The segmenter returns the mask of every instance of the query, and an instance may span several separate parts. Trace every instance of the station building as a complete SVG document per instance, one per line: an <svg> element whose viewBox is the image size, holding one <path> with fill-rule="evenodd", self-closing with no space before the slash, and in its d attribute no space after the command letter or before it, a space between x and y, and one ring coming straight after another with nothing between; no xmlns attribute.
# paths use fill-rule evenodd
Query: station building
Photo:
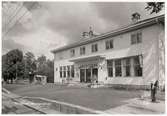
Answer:
<svg viewBox="0 0 167 116"><path fill-rule="evenodd" d="M150 83L158 80L160 85L165 85L165 47L164 42L165 38L164 25L164 15L160 15L155 17L143 20L133 23L129 25L103 34L95 36L89 36L87 39L83 38L79 41L62 47L57 49L51 50L54 55L54 83L90 83L95 80L98 84L107 84L115 86L120 85L127 85L141 87L150 86ZM91 31L89 34L93 35Z"/></svg>

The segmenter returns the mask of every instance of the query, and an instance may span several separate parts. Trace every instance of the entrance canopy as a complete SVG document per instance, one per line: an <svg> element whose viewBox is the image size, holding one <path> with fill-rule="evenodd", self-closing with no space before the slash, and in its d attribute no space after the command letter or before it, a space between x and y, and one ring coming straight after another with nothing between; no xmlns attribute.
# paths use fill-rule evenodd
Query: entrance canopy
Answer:
<svg viewBox="0 0 167 116"><path fill-rule="evenodd" d="M92 61L102 59L106 57L99 55L95 55L97 56L86 56L80 57L73 59L69 60L72 62L79 62Z"/></svg>

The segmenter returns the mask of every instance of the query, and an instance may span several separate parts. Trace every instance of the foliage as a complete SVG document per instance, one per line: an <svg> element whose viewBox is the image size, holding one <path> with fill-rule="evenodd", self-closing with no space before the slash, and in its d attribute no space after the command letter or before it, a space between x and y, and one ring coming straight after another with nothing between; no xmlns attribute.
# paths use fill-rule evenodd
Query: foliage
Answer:
<svg viewBox="0 0 167 116"><path fill-rule="evenodd" d="M28 78L29 76L29 72L35 72L37 67L36 64L36 60L34 54L30 52L27 52L24 57L24 67L25 73L24 74L24 78Z"/></svg>
<svg viewBox="0 0 167 116"><path fill-rule="evenodd" d="M8 53L2 56L2 76L5 81L11 80L11 84L13 81L13 79L16 79L18 74L20 75L20 72L22 72L22 68L20 68L21 64L19 63L21 63L23 58L23 54L22 51L18 50L19 49L15 49L8 52ZM19 73L18 70L18 66L19 68Z"/></svg>
<svg viewBox="0 0 167 116"><path fill-rule="evenodd" d="M165 3L163 2L148 2L147 5L148 6L144 9L151 10L150 14L155 13L157 13L161 11L164 6Z"/></svg>
<svg viewBox="0 0 167 116"><path fill-rule="evenodd" d="M47 81L49 82L53 82L54 72L54 70L53 61L50 60L45 57L47 56L42 55L36 59L35 58L34 54L30 52L25 53L24 57L22 51L15 49L10 51L6 54L2 56L2 76L4 80L5 81L9 81L9 80L13 81L13 79L23 78L23 79L27 78L30 79L30 75L29 74L30 72L34 74L44 75L47 76Z"/></svg>
<svg viewBox="0 0 167 116"><path fill-rule="evenodd" d="M53 61L52 61L48 59L47 61L46 56L42 55L39 57L38 56L37 62L38 66L37 70L37 74L42 75L48 76L47 77L47 81L49 82L53 82L54 74L54 68Z"/></svg>

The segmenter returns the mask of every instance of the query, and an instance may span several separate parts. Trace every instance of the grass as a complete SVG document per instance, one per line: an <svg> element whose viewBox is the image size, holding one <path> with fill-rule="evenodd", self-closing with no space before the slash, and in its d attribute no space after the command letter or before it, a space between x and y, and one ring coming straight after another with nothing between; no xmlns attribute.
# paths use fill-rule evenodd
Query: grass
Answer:
<svg viewBox="0 0 167 116"><path fill-rule="evenodd" d="M48 84L48 85L41 86L43 85L26 85L8 84L4 86L7 89L12 92L22 96L37 97L42 97L60 101L66 102L74 104L79 105L90 108L98 110L106 110L115 107L125 104L127 103L123 101L137 97L141 94L140 93L139 91L134 91L118 90L114 90L110 88L79 88L75 87L59 86L54 85L54 86Z"/></svg>

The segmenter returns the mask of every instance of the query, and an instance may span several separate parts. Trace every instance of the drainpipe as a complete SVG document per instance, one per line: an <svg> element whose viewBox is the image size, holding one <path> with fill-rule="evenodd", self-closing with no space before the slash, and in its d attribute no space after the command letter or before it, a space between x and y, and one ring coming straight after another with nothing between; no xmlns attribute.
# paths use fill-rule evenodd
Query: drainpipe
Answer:
<svg viewBox="0 0 167 116"><path fill-rule="evenodd" d="M158 33L157 42L156 48L157 46L157 54L158 66L157 65L158 71L158 75L157 80L160 81L160 65L159 67L160 63L160 58L159 54L160 56L160 51L159 40L161 40L160 36L162 31L161 32L161 28L164 28L162 27L163 25L158 19L157 17L156 22L158 26L158 31L159 29Z"/></svg>

